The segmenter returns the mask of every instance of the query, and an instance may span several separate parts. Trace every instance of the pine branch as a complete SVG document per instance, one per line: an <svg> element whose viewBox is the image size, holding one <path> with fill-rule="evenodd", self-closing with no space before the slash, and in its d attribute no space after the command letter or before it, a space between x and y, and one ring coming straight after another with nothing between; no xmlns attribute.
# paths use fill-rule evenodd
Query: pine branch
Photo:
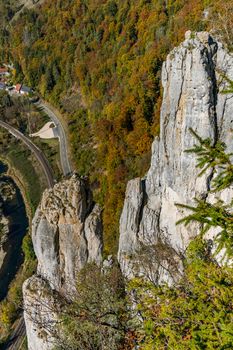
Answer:
<svg viewBox="0 0 233 350"><path fill-rule="evenodd" d="M208 203L203 200L195 199L197 206L190 206L177 203L175 204L179 207L187 209L192 211L192 213L184 218L180 220L176 223L177 225L183 223L187 226L191 222L197 222L202 224L201 234L202 236L212 227L219 227L220 231L217 236L216 241L218 245L216 252L217 254L222 248L226 248L226 255L232 256L233 252L233 216L230 210L232 205L226 205L223 201L219 200L213 204Z"/></svg>
<svg viewBox="0 0 233 350"><path fill-rule="evenodd" d="M233 153L225 153L226 147L225 143L218 141L213 145L209 138L203 140L194 130L190 128L191 134L198 140L199 144L188 150L185 151L188 153L195 153L197 156L197 167L201 169L201 171L197 176L202 176L207 170L211 168L215 170L215 172L220 171L220 174L216 176L213 180L212 192L218 191L228 187L233 183L233 165L231 162L231 157Z"/></svg>

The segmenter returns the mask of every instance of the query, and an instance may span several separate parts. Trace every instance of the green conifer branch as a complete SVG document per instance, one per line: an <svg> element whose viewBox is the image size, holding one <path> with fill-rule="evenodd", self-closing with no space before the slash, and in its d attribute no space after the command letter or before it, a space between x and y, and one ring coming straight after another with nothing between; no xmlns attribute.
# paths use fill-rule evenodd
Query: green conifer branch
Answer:
<svg viewBox="0 0 233 350"><path fill-rule="evenodd" d="M197 156L197 167L201 169L201 171L197 176L202 176L208 169L213 168L215 173L220 172L217 176L213 178L212 183L212 192L218 191L228 187L233 183L233 165L231 161L231 157L233 156L233 153L226 153L226 146L224 142L218 141L214 144L209 138L203 140L191 127L190 130L191 134L198 140L199 144L188 150L185 151L188 153L195 153Z"/></svg>
<svg viewBox="0 0 233 350"><path fill-rule="evenodd" d="M213 204L209 203L202 199L195 198L196 205L194 206L187 205L176 203L178 207L190 210L192 213L176 222L177 225L182 224L186 226L193 221L200 223L202 227L200 233L202 237L211 227L218 228L219 226L219 232L216 238L217 247L216 254L222 249L225 248L227 256L233 256L233 217L231 209L233 204L227 205L220 199ZM199 144L188 150L185 152L197 154L197 167L201 169L201 172L197 175L199 176L203 175L208 169L213 169L214 176L211 182L211 192L217 192L229 187L233 182L233 166L231 159L232 153L226 153L226 145L220 141L213 143L209 138L203 139L192 129L190 129L191 134L196 138Z"/></svg>

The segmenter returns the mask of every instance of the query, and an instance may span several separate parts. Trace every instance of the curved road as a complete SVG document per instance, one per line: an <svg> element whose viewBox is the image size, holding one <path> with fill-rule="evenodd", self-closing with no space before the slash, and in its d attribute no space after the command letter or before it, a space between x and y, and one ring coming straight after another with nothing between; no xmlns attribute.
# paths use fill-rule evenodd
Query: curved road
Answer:
<svg viewBox="0 0 233 350"><path fill-rule="evenodd" d="M56 126L58 133L59 137L60 149L60 158L62 170L64 175L69 175L72 171L69 161L68 156L67 141L65 132L62 123L53 111L47 104L40 100L39 102L35 103L38 107L46 113ZM47 160L39 148L29 139L19 131L8 124L0 120L0 126L4 128L8 131L14 136L19 139L26 144L28 148L32 151L41 165L44 172L46 176L49 188L54 186L54 180L52 171ZM20 350L26 335L25 326L23 317L21 317L18 322L11 337L4 350Z"/></svg>
<svg viewBox="0 0 233 350"><path fill-rule="evenodd" d="M54 183L54 179L52 170L46 158L39 148L30 140L26 136L16 129L8 124L0 120L0 127L2 127L12 134L15 137L23 142L33 153L37 159L41 166L45 174L47 181L48 187L53 187ZM12 334L7 344L3 349L6 350L20 350L24 341L26 334L25 325L23 317L21 317L16 325Z"/></svg>
<svg viewBox="0 0 233 350"><path fill-rule="evenodd" d="M60 149L60 160L63 173L65 176L70 175L72 171L71 166L69 161L68 152L67 141L65 131L62 124L60 120L55 113L49 106L49 105L40 99L39 101L34 104L40 108L38 109L40 109L45 112L55 125L57 129L59 139Z"/></svg>
<svg viewBox="0 0 233 350"><path fill-rule="evenodd" d="M2 127L12 134L15 137L23 142L33 153L39 162L45 174L47 181L49 187L53 187L54 183L54 179L52 170L47 160L44 155L41 151L35 144L19 131L13 127L6 123L0 120L0 127ZM24 321L23 317L21 317L16 325L12 334L9 341L3 349L6 350L19 350L23 343L26 333Z"/></svg>
<svg viewBox="0 0 233 350"><path fill-rule="evenodd" d="M54 178L52 170L48 162L48 161L40 149L29 139L26 136L16 129L8 124L0 120L0 127L3 127L15 137L23 142L33 153L39 162L45 174L47 181L48 187L53 187L54 183Z"/></svg>

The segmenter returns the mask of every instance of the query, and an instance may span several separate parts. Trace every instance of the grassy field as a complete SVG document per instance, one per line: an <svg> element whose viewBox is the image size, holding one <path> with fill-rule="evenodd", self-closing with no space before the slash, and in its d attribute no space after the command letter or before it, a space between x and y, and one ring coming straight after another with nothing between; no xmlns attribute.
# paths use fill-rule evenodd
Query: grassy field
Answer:
<svg viewBox="0 0 233 350"><path fill-rule="evenodd" d="M13 146L10 147L6 155L7 159L8 159L10 164L13 168L17 169L21 176L21 182L25 188L25 192L27 199L30 204L33 214L40 200L43 191L45 187L45 179L43 179L43 175L38 176L38 169L36 172L35 165L36 160L33 157L30 152L21 145L20 146L16 148Z"/></svg>

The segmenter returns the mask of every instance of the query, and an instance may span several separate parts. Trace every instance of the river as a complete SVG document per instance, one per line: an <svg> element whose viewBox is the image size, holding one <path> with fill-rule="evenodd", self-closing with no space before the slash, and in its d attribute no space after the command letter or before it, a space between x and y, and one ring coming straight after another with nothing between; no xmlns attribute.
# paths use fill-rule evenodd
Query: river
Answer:
<svg viewBox="0 0 233 350"><path fill-rule="evenodd" d="M0 161L0 181L9 184L14 188L15 192L14 197L4 202L2 209L3 209L3 214L9 221L9 232L5 241L2 246L3 251L6 254L4 258L3 263L0 268L0 301L6 297L10 283L12 282L23 261L22 244L23 238L27 231L28 227L28 220L25 206L23 198L19 189L13 179L6 175L7 167Z"/></svg>

